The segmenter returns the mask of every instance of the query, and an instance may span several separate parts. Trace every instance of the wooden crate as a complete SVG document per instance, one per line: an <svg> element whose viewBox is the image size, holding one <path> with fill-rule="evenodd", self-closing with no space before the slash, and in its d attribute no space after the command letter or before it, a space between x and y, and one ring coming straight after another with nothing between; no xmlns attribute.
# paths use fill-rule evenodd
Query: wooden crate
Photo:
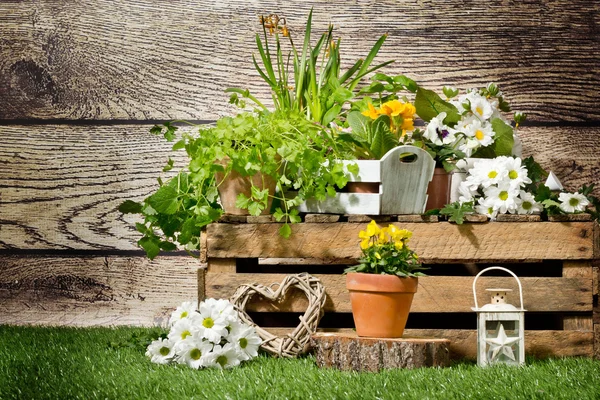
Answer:
<svg viewBox="0 0 600 400"><path fill-rule="evenodd" d="M446 338L451 340L451 356L476 358L476 315L471 309L474 305L472 286L474 275L487 265L505 265L519 276L523 285L527 353L538 356L583 356L600 358L600 313L598 308L599 226L595 221L577 222L493 222L456 224L445 222L397 222L399 226L414 232L410 245L420 256L423 263L431 267L429 276L420 278L406 332L407 336ZM203 238L202 260L205 264L199 274L199 296L226 298L232 295L239 284L251 282L269 284L281 281L286 274L306 271L318 277L326 288L327 298L324 316L320 325L325 330L348 330L353 328L349 298L342 272L345 265L353 265L360 254L358 232L365 227L368 217L348 217L345 222L334 222L337 216L307 216L307 222L294 225L292 238L284 239L278 235L279 223L219 223L208 226ZM284 326L297 323L297 313L302 313L307 303L304 297L291 293L281 304L254 301L248 309L259 324L280 333L285 331ZM486 304L484 287L512 287L516 285L514 279L506 276L484 276L478 282L479 303ZM432 218L399 216L383 218L389 220L436 221ZM511 303L518 304L516 296Z"/></svg>

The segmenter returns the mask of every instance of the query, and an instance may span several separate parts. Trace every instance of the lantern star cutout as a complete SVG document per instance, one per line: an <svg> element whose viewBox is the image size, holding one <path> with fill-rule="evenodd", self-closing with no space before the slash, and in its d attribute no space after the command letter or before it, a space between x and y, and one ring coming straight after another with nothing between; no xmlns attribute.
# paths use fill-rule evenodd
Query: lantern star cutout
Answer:
<svg viewBox="0 0 600 400"><path fill-rule="evenodd" d="M503 354L512 360L516 362L515 358L514 353L511 347L515 343L519 342L520 338L518 337L509 338L506 334L503 325L501 324L496 338L488 338L484 341L489 344L492 355L489 361L494 361L498 356L499 354Z"/></svg>

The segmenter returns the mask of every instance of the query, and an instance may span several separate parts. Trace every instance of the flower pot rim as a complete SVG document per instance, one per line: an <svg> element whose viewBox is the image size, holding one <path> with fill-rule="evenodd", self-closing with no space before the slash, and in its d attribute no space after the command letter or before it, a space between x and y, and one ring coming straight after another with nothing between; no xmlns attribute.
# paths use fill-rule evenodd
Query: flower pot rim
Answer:
<svg viewBox="0 0 600 400"><path fill-rule="evenodd" d="M348 290L353 291L378 292L393 293L416 293L418 285L418 277L401 277L396 275L384 274L378 274L355 272L351 272L346 275L346 286Z"/></svg>

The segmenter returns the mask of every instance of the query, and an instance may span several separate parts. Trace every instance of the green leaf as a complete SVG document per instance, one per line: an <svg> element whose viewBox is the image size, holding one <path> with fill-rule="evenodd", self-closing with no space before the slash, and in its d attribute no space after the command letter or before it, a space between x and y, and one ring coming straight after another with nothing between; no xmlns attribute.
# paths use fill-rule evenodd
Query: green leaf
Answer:
<svg viewBox="0 0 600 400"><path fill-rule="evenodd" d="M292 233L290 225L288 223L284 223L282 227L279 230L279 234L286 239L290 237L291 233Z"/></svg>
<svg viewBox="0 0 600 400"><path fill-rule="evenodd" d="M143 248L146 252L147 256L150 260L154 259L160 252L159 239L155 237L149 237L145 236L137 242L139 246Z"/></svg>
<svg viewBox="0 0 600 400"><path fill-rule="evenodd" d="M358 175L359 171L359 167L357 163L346 164L346 168L349 173L353 175Z"/></svg>
<svg viewBox="0 0 600 400"><path fill-rule="evenodd" d="M169 158L167 164L163 167L162 171L165 172L169 171L173 168L174 162L169 156Z"/></svg>
<svg viewBox="0 0 600 400"><path fill-rule="evenodd" d="M353 111L348 114L347 118L347 122L351 129L354 136L358 136L362 137L366 136L368 130L368 126L371 121L369 117L363 115L358 111Z"/></svg>
<svg viewBox="0 0 600 400"><path fill-rule="evenodd" d="M275 220L279 222L280 221L284 218L286 214L282 211L282 209L278 207L273 214L273 216L275 219Z"/></svg>
<svg viewBox="0 0 600 400"><path fill-rule="evenodd" d="M185 144L186 144L185 140L180 140L174 144L172 148L173 152L174 151L185 148Z"/></svg>
<svg viewBox="0 0 600 400"><path fill-rule="evenodd" d="M394 77L394 82L398 83L405 87L408 90L413 93L417 92L418 88L418 87L417 83L413 80L404 75L399 75Z"/></svg>
<svg viewBox="0 0 600 400"><path fill-rule="evenodd" d="M495 133L493 146L495 151L495 156L511 156L514 143L513 130L511 126L505 123L502 119L498 118L494 118L492 121L492 128Z"/></svg>
<svg viewBox="0 0 600 400"><path fill-rule="evenodd" d="M261 202L254 201L249 203L248 210L251 215L256 216L260 215L265 208L264 204Z"/></svg>
<svg viewBox="0 0 600 400"><path fill-rule="evenodd" d="M329 125L340 113L342 109L342 106L338 104L335 104L327 111L323 117L322 122L323 126L329 126Z"/></svg>
<svg viewBox="0 0 600 400"><path fill-rule="evenodd" d="M162 241L159 243L159 247L161 250L168 251L172 251L177 249L177 247L174 243L166 241Z"/></svg>
<svg viewBox="0 0 600 400"><path fill-rule="evenodd" d="M444 215L449 216L449 221L454 222L458 224L463 224L464 220L464 216L466 213L470 213L474 212L473 203L469 202L463 203L461 205L458 201L447 205L440 210L440 214Z"/></svg>
<svg viewBox="0 0 600 400"><path fill-rule="evenodd" d="M447 113L444 123L451 126L455 124L460 120L460 116L455 106L443 100L433 91L418 87L416 94L415 103L414 103L417 113L424 121L428 122L433 118L443 112Z"/></svg>
<svg viewBox="0 0 600 400"><path fill-rule="evenodd" d="M125 201L119 205L118 209L121 213L128 214L137 214L142 212L143 206L142 204L131 200L127 200Z"/></svg>
<svg viewBox="0 0 600 400"><path fill-rule="evenodd" d="M178 194L177 190L172 187L168 185L160 187L154 194L147 199L148 202L157 212L165 214L174 214L178 209Z"/></svg>
<svg viewBox="0 0 600 400"><path fill-rule="evenodd" d="M245 194L241 193L240 192L236 198L236 207L242 209L248 209L250 202L250 198L248 198Z"/></svg>

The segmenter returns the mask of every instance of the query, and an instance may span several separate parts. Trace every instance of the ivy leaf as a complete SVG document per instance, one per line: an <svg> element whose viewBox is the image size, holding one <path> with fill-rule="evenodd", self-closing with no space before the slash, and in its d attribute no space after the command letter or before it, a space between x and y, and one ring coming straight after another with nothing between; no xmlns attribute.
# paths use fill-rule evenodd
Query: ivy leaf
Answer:
<svg viewBox="0 0 600 400"><path fill-rule="evenodd" d="M172 251L176 249L177 248L175 244L171 242L167 241L162 241L159 243L159 247L161 250L168 251Z"/></svg>
<svg viewBox="0 0 600 400"><path fill-rule="evenodd" d="M351 164L347 164L346 167L347 170L350 174L354 175L358 175L359 171L359 167L357 163L353 163Z"/></svg>
<svg viewBox="0 0 600 400"><path fill-rule="evenodd" d="M137 242L139 246L143 248L146 252L147 256L151 261L160 253L159 239L155 237L149 237L145 236Z"/></svg>
<svg viewBox="0 0 600 400"><path fill-rule="evenodd" d="M172 186L166 185L167 186L162 186L151 196L147 200L148 202L157 212L167 214L174 214L178 209L178 193Z"/></svg>
<svg viewBox="0 0 600 400"><path fill-rule="evenodd" d="M256 216L260 215L262 211L263 211L265 207L263 203L261 202L254 201L249 203L248 210L251 215Z"/></svg>
<svg viewBox="0 0 600 400"><path fill-rule="evenodd" d="M461 205L458 201L447 205L440 210L440 214L444 215L449 216L449 221L455 222L460 225L464 223L464 216L466 213L470 213L474 212L473 203L469 202L462 203Z"/></svg>
<svg viewBox="0 0 600 400"><path fill-rule="evenodd" d="M400 84L406 88L408 90L413 93L417 92L418 88L418 87L417 83L413 80L409 78L404 75L400 75L395 77L394 78L394 82L396 82Z"/></svg>
<svg viewBox="0 0 600 400"><path fill-rule="evenodd" d="M127 200L125 201L119 205L118 209L120 213L127 214L134 214L141 213L143 208L142 204L131 200Z"/></svg>
<svg viewBox="0 0 600 400"><path fill-rule="evenodd" d="M433 118L443 112L447 113L444 123L451 126L455 124L460 120L460 116L455 106L441 99L442 98L433 91L419 87L417 90L414 104L418 115L425 121L428 122Z"/></svg>
<svg viewBox="0 0 600 400"><path fill-rule="evenodd" d="M172 147L173 152L174 151L185 148L185 144L186 144L185 140L179 140L179 141L175 143Z"/></svg>
<svg viewBox="0 0 600 400"><path fill-rule="evenodd" d="M250 198L249 198L245 195L243 193L239 193L236 199L236 207L242 209L248 209L250 202Z"/></svg>
<svg viewBox="0 0 600 400"><path fill-rule="evenodd" d="M289 224L287 223L285 223L279 230L279 234L286 239L289 238L292 232L291 233L291 228Z"/></svg>

